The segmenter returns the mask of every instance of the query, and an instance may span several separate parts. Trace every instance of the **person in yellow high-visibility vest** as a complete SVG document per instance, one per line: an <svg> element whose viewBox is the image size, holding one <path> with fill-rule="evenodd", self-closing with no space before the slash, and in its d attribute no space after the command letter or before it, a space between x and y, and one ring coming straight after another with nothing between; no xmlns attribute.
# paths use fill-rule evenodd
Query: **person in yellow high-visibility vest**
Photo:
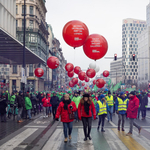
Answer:
<svg viewBox="0 0 150 150"><path fill-rule="evenodd" d="M108 91L108 96L106 96L106 100L108 104L110 112L109 110L109 113L107 113L108 122L111 120L112 121L113 107L114 103L113 98L113 96L112 96L110 91Z"/></svg>
<svg viewBox="0 0 150 150"><path fill-rule="evenodd" d="M125 93L123 92L121 92L120 95L121 96L116 99L116 107L115 105L116 112L118 115L118 131L120 131L120 126L122 120L122 131L124 131L124 125L126 116L127 106L128 108L129 99L125 97Z"/></svg>
<svg viewBox="0 0 150 150"><path fill-rule="evenodd" d="M107 112L109 112L109 108L107 103L106 102L105 96L103 95L104 94L100 95L100 100L97 101L96 107L96 111L99 117L99 120L97 129L99 132L99 128L102 121L102 123L101 132L105 132L104 127L105 117L107 116Z"/></svg>

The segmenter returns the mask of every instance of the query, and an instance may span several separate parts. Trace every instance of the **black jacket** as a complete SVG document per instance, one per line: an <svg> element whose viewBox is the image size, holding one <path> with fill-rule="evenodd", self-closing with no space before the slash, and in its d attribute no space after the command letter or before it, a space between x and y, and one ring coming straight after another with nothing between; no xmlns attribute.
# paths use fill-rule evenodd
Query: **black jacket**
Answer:
<svg viewBox="0 0 150 150"><path fill-rule="evenodd" d="M23 98L23 96L19 95L17 95L16 98L16 100L18 104L18 108L24 107L25 106L25 102Z"/></svg>
<svg viewBox="0 0 150 150"><path fill-rule="evenodd" d="M140 94L138 95L135 96L139 99L139 104L141 107L141 103L142 97Z"/></svg>
<svg viewBox="0 0 150 150"><path fill-rule="evenodd" d="M142 96L141 102L141 106L140 109L142 110L146 110L146 107L144 106L148 105L148 97L149 96L146 95Z"/></svg>
<svg viewBox="0 0 150 150"><path fill-rule="evenodd" d="M6 110L7 104L6 99L0 99L0 114L3 114L1 115L6 114Z"/></svg>
<svg viewBox="0 0 150 150"><path fill-rule="evenodd" d="M59 104L59 98L57 96L53 96L52 98L51 96L50 102L52 105L52 107L57 107Z"/></svg>

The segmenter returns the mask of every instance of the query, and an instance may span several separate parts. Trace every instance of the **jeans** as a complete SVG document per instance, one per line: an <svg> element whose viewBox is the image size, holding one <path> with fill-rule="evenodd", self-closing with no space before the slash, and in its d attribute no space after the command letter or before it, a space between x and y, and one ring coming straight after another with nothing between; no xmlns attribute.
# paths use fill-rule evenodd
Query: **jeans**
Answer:
<svg viewBox="0 0 150 150"><path fill-rule="evenodd" d="M140 129L140 125L139 127L134 121L134 118L129 118L129 121L130 127L129 131L132 135L133 129L133 124L136 128Z"/></svg>
<svg viewBox="0 0 150 150"><path fill-rule="evenodd" d="M48 107L48 114L51 114L52 112L52 106Z"/></svg>
<svg viewBox="0 0 150 150"><path fill-rule="evenodd" d="M85 137L91 136L90 135L92 124L92 117L82 117L83 128ZM87 133L87 129L88 127L88 131Z"/></svg>
<svg viewBox="0 0 150 150"><path fill-rule="evenodd" d="M121 120L122 122L122 127L124 130L124 126L126 115L127 114L118 114L118 126L120 129Z"/></svg>
<svg viewBox="0 0 150 150"><path fill-rule="evenodd" d="M108 122L110 119L112 121L113 108L113 106L109 106L110 112L107 113Z"/></svg>
<svg viewBox="0 0 150 150"><path fill-rule="evenodd" d="M137 118L141 117L140 116L140 106L138 109L138 114Z"/></svg>
<svg viewBox="0 0 150 150"><path fill-rule="evenodd" d="M146 110L142 110L142 118L145 118L146 116Z"/></svg>
<svg viewBox="0 0 150 150"><path fill-rule="evenodd" d="M43 107L43 116L46 117L48 112L48 107Z"/></svg>
<svg viewBox="0 0 150 150"><path fill-rule="evenodd" d="M17 121L21 120L21 116L23 109L23 107L19 108L18 109Z"/></svg>
<svg viewBox="0 0 150 150"><path fill-rule="evenodd" d="M1 115L1 122L6 122L6 113L2 114Z"/></svg>
<svg viewBox="0 0 150 150"><path fill-rule="evenodd" d="M55 119L56 111L57 111L57 107L53 107L52 105L52 107L53 119Z"/></svg>
<svg viewBox="0 0 150 150"><path fill-rule="evenodd" d="M27 113L29 117L30 120L31 118L31 109L30 109L26 111L28 112Z"/></svg>
<svg viewBox="0 0 150 150"><path fill-rule="evenodd" d="M78 109L75 113L75 117L76 121L79 121L78 114Z"/></svg>
<svg viewBox="0 0 150 150"><path fill-rule="evenodd" d="M99 127L102 121L102 129L104 127L105 119L105 117L108 115L104 114L101 114L103 115L99 115L99 119L98 126Z"/></svg>
<svg viewBox="0 0 150 150"><path fill-rule="evenodd" d="M63 122L63 126L64 136L65 138L69 137L67 135L67 128L69 130L68 135L70 136L72 132L73 124L73 122Z"/></svg>

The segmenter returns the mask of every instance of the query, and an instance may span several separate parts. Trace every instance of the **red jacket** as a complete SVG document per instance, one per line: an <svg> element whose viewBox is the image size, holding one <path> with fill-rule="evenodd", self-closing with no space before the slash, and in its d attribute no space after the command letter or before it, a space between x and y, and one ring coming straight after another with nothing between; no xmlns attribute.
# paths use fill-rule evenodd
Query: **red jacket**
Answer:
<svg viewBox="0 0 150 150"><path fill-rule="evenodd" d="M49 105L50 101L46 98L44 98L42 99L43 107L49 107Z"/></svg>
<svg viewBox="0 0 150 150"><path fill-rule="evenodd" d="M50 102L51 97L48 97L49 106L47 107L51 107L52 105Z"/></svg>
<svg viewBox="0 0 150 150"><path fill-rule="evenodd" d="M80 101L78 108L78 116L81 121L81 117L92 117L92 112L93 110L94 121L96 118L96 112L95 107L93 102L90 104L89 109L89 115L87 115L84 109L84 104L80 104L82 103Z"/></svg>
<svg viewBox="0 0 150 150"><path fill-rule="evenodd" d="M69 104L68 105L68 110L65 110L64 107L64 103L62 102L61 101L57 109L57 111L55 117L57 120L61 114L61 122L72 122L74 119L73 120L69 119L69 114L71 114L71 112L75 112L77 109L75 103L73 101ZM73 109L71 111L70 107L72 104Z"/></svg>
<svg viewBox="0 0 150 150"><path fill-rule="evenodd" d="M130 98L127 110L127 117L130 118L137 118L137 116L139 105L139 100L135 95L133 99Z"/></svg>

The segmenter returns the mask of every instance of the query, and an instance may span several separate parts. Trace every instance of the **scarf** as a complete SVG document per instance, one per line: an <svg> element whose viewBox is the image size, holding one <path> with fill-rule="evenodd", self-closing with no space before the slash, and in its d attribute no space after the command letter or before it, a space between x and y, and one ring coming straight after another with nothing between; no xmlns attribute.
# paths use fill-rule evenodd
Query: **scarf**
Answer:
<svg viewBox="0 0 150 150"><path fill-rule="evenodd" d="M72 103L71 102L71 99L67 100L63 100L64 105L64 109L67 110L68 110L68 104Z"/></svg>
<svg viewBox="0 0 150 150"><path fill-rule="evenodd" d="M89 109L90 103L89 105L87 101L85 101L84 104L84 109L87 115L89 115Z"/></svg>

